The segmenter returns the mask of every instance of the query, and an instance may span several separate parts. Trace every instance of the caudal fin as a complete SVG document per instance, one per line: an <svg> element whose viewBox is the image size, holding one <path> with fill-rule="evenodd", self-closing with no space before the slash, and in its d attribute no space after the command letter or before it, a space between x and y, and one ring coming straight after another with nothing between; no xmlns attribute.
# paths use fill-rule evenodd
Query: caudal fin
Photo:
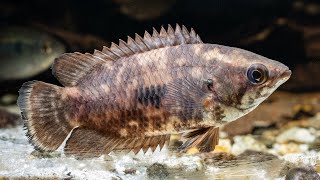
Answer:
<svg viewBox="0 0 320 180"><path fill-rule="evenodd" d="M68 121L67 117L65 114L65 108L66 106L62 99L62 92L63 88L58 86L53 85L38 81L31 81L23 84L19 92L18 105L20 108L22 116L25 126L27 130L27 135L30 141L38 150L51 151L56 150L63 142L73 128Z"/></svg>

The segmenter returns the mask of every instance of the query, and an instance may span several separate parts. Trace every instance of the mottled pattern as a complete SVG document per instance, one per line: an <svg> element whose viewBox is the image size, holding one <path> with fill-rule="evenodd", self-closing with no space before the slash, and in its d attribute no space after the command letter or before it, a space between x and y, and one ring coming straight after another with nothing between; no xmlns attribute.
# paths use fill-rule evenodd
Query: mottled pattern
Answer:
<svg viewBox="0 0 320 180"><path fill-rule="evenodd" d="M130 136L135 136L172 133L205 126L222 125L231 119L224 120L228 111L224 107L230 107L238 111L236 117L246 113L246 108L240 107L243 95L251 88L246 80L240 75L245 74L247 66L243 67L228 63L223 59L240 58L246 58L246 52L234 57L242 50L218 45L197 44L195 45L183 45L158 49L120 59L114 62L111 69L109 64L98 66L81 80L78 85L81 96L76 98L75 107L79 106L79 113L75 113L77 122L84 126L100 130L111 135ZM249 98L248 104L253 104L253 100L261 96L260 90L255 90L254 96ZM213 86L209 89L205 82L206 79L211 79ZM204 110L208 102L212 107Z"/></svg>
<svg viewBox="0 0 320 180"><path fill-rule="evenodd" d="M130 36L127 42L120 41L119 45L112 43L110 48L105 47L100 51L96 50L93 54L69 53L63 55L55 61L53 66L54 74L61 83L67 87L62 88L39 82L24 85L21 89L19 105L24 114L30 140L43 149L54 150L65 139L72 128L77 128L74 134L70 136L67 145L69 152L75 152L77 147L86 150L91 150L87 146L100 146L95 149L105 152L128 148L136 151L141 148L145 150L150 147L154 150L158 144L163 144L168 140L169 134L195 130L198 134L189 141L187 147L202 145L207 146L202 148L209 151L213 147L206 142L218 143L218 127L235 120L251 111L255 108L279 86L289 78L291 73L286 66L280 63L241 49L212 44L203 44L200 38L192 29L189 33L186 28L177 25L175 31L170 25L167 31L163 27L159 33L154 30L152 36L146 32L143 39L137 34L134 41ZM247 76L248 68L257 64L261 64L267 69L268 79L262 84L251 83ZM84 134L83 140L80 134ZM98 142L92 142L94 138ZM92 136L88 138L85 134ZM108 142L106 146L103 142Z"/></svg>

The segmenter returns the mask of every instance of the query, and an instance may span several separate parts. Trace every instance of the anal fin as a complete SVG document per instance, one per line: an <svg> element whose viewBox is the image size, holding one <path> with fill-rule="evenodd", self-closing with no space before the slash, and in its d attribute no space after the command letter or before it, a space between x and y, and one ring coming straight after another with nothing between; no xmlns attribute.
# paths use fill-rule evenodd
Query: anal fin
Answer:
<svg viewBox="0 0 320 180"><path fill-rule="evenodd" d="M183 136L189 139L185 142L185 143L181 145L180 149L183 151L185 151L191 148L195 147L201 152L208 152L213 151L216 145L218 144L219 140L219 128L217 127L210 127L206 128L202 128L191 132Z"/></svg>
<svg viewBox="0 0 320 180"><path fill-rule="evenodd" d="M72 134L67 141L65 146L64 151L66 155L73 155L79 157L98 157L104 154L108 154L112 151L127 151L125 152L133 151L136 155L142 148L145 153L150 147L153 152L159 144L162 148L165 143L168 143L170 135L164 135L145 137L131 137L127 138L119 137L115 137L106 135L94 130L80 127L73 130Z"/></svg>
<svg viewBox="0 0 320 180"><path fill-rule="evenodd" d="M64 153L67 155L73 155L83 157L96 157L101 155L104 154L104 148L103 150L104 144L108 143L109 138L105 137L98 133L92 130L81 128L78 128L74 129L71 135L67 141L65 146L64 149Z"/></svg>

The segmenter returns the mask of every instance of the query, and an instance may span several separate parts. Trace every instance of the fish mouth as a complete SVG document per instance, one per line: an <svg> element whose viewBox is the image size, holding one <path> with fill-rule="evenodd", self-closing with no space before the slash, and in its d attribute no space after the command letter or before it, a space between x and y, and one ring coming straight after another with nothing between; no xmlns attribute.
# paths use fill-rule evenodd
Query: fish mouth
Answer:
<svg viewBox="0 0 320 180"><path fill-rule="evenodd" d="M288 69L284 71L279 77L279 79L284 80L288 80L290 77L292 73L291 70Z"/></svg>
<svg viewBox="0 0 320 180"><path fill-rule="evenodd" d="M287 67L284 71L281 71L283 72L278 74L280 75L275 76L275 77L271 82L269 86L269 87L276 88L285 82L289 79L292 73L291 70L290 71Z"/></svg>

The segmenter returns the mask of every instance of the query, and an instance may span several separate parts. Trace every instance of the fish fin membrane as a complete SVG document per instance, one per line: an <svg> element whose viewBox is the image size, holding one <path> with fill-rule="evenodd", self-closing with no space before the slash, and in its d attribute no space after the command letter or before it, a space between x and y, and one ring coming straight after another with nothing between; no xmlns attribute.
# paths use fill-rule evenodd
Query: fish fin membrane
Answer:
<svg viewBox="0 0 320 180"><path fill-rule="evenodd" d="M66 53L55 59L52 67L53 73L58 80L65 86L73 86L77 85L80 80L97 66L103 64L105 65L108 64L112 65L112 61L115 61L121 58L131 56L131 55L169 46L173 46L185 44L199 44L203 43L199 36L193 29L189 32L186 27L182 25L181 28L177 23L175 30L169 24L167 30L161 27L160 33L153 28L153 32L151 36L146 30L143 38L137 34L135 35L135 39L128 37L127 42L119 39L119 45L112 43L110 48L104 46L102 50L103 51L95 50L93 54L88 53L84 54L78 52L74 53Z"/></svg>
<svg viewBox="0 0 320 180"><path fill-rule="evenodd" d="M211 127L207 128L202 128L191 132L183 136L189 139L179 147L183 151L185 151L189 149L194 147L198 149L201 152L208 152L213 151L215 147L219 142L219 128L217 127Z"/></svg>
<svg viewBox="0 0 320 180"><path fill-rule="evenodd" d="M168 143L170 139L170 135L165 135L146 137L135 137L125 138L121 137L121 138L117 137L109 136L94 130L80 127L79 128L74 129L71 135L67 141L65 146L64 151L66 155L72 155L78 157L83 157L87 158L94 157L98 157L104 154L108 154L113 151L113 152L122 151L130 152L131 150L134 154L138 153L142 149L145 153L150 147L153 152L159 145L161 150L164 145Z"/></svg>
<svg viewBox="0 0 320 180"><path fill-rule="evenodd" d="M72 128L65 116L64 109L65 107L63 102L61 99L61 92L63 88L58 86L38 81L30 81L25 83L24 83L19 91L18 103L27 133L30 142L34 145L35 149L42 151L52 151L57 149L61 145L72 129Z"/></svg>
<svg viewBox="0 0 320 180"><path fill-rule="evenodd" d="M52 72L55 77L59 80L59 82L65 86L75 86L81 79L83 77L92 70L94 69L94 66L98 66L105 63L105 60L88 53L84 54L77 52L73 53L65 53L63 54L59 57L54 60L54 62L52 66Z"/></svg>

